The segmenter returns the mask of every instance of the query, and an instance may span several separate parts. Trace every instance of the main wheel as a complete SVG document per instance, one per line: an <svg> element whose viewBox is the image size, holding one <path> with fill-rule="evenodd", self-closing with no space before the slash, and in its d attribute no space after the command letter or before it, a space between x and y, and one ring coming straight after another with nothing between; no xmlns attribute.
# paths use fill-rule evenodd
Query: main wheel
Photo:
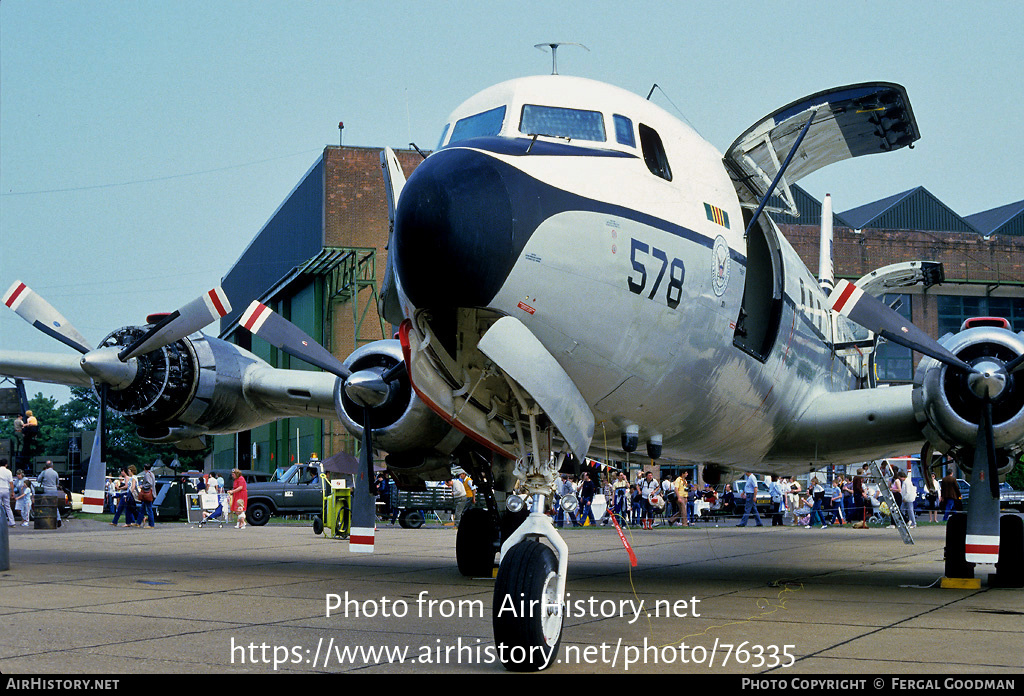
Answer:
<svg viewBox="0 0 1024 696"><path fill-rule="evenodd" d="M551 549L537 541L527 540L514 545L502 560L496 580L492 607L494 636L505 669L518 672L535 671L548 667L556 658L562 634L563 614L557 600L557 559Z"/></svg>
<svg viewBox="0 0 1024 696"><path fill-rule="evenodd" d="M496 549L497 531L493 525L491 517L485 508L471 508L462 515L457 532L456 541L456 556L458 568L462 575L468 577L492 577Z"/></svg>

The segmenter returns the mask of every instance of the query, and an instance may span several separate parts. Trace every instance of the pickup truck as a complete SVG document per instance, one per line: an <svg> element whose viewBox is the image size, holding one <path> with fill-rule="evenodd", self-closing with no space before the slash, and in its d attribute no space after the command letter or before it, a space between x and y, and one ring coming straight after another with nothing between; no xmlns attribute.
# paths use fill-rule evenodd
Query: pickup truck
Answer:
<svg viewBox="0 0 1024 696"><path fill-rule="evenodd" d="M1000 506L1006 508L1015 508L1020 512L1024 513L1024 491L1019 491L1012 488L1009 484L1004 482L1000 484Z"/></svg>
<svg viewBox="0 0 1024 696"><path fill-rule="evenodd" d="M323 493L320 476L322 470L320 462L315 460L307 463L292 465L275 473L269 482L256 482L247 484L248 503L246 517L247 522L255 526L265 525L273 515L306 514L321 514L323 506Z"/></svg>

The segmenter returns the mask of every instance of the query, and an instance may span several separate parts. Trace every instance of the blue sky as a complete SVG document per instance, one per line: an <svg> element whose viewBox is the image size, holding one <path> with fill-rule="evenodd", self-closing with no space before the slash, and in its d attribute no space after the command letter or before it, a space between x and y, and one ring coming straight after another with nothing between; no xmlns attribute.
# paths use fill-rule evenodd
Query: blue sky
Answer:
<svg viewBox="0 0 1024 696"><path fill-rule="evenodd" d="M499 80L550 71L550 57L532 46L553 40L584 43L591 51L566 47L559 52L559 72L603 80L644 95L656 81L672 101L656 92L654 101L685 119L721 151L753 122L794 99L829 87L870 80L894 81L906 86L923 136L914 149L833 165L800 183L818 198L831 191L839 212L921 185L963 216L1024 198L1017 171L1024 152L1019 135L1024 102L1024 6L1011 2L600 2L393 2L3 0L0 17L0 292L18 278L43 295L94 343L118 326L141 322L147 313L174 309L216 284L327 144L339 143L338 121L345 121L344 144L433 148L447 114L463 99ZM66 351L6 310L0 313L0 349ZM31 392L67 394L41 385L30 385Z"/></svg>

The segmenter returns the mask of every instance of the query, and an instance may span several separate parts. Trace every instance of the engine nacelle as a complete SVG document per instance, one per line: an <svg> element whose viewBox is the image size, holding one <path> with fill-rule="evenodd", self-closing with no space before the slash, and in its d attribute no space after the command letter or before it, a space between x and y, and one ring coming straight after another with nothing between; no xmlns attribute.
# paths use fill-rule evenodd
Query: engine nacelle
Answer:
<svg viewBox="0 0 1024 696"><path fill-rule="evenodd" d="M981 417L982 402L972 394L967 382L967 375L926 356L922 358L915 373L913 399L916 419L922 424L924 435L940 451L974 447ZM1018 334L992 325L962 330L956 334L948 334L938 341L958 358L969 364L992 358L1005 363L1024 353L1024 333ZM1016 453L1024 447L1024 373L1007 376L1007 384L1001 396L993 402L994 441L996 449ZM998 471L1002 476L1012 465L1012 459ZM962 458L961 465L969 471L972 462Z"/></svg>
<svg viewBox="0 0 1024 696"><path fill-rule="evenodd" d="M370 409L370 419L375 447L392 454L416 451L434 451L443 454L449 454L462 439L462 434L439 417L419 398L411 387L407 373L403 371L396 381L395 391L388 405ZM396 340L380 340L358 348L343 363L352 372L378 367L386 370L404 361L400 342ZM335 389L335 406L339 418L346 429L353 435L361 438L363 433L364 409L345 394L343 383L340 379ZM406 461L400 457L390 458L388 463ZM411 462L419 461L414 457Z"/></svg>

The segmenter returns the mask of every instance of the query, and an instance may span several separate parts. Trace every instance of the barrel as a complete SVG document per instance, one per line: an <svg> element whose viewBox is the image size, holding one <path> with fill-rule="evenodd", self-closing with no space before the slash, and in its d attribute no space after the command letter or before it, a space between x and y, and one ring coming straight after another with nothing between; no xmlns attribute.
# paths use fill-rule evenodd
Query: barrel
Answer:
<svg viewBox="0 0 1024 696"><path fill-rule="evenodd" d="M33 502L34 528L51 530L57 529L58 511L58 506L61 500L61 496L53 495L35 495Z"/></svg>

